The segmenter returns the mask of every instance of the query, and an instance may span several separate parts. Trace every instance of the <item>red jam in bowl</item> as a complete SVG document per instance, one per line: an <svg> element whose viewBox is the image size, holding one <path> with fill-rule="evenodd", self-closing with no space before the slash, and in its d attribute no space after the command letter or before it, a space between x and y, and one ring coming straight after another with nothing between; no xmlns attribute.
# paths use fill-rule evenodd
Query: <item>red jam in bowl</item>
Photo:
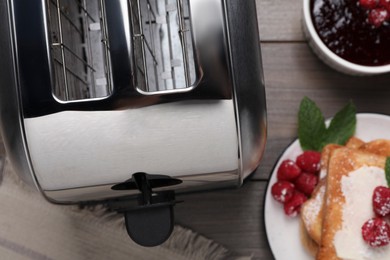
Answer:
<svg viewBox="0 0 390 260"><path fill-rule="evenodd" d="M337 55L346 60L356 64L368 66L378 66L390 64L390 10L388 11L389 16L383 19L384 21L378 21L370 17L373 9L368 8L361 5L362 0L311 0L311 14L314 26L319 36L328 48ZM377 3L376 10L385 10L380 5L381 1L388 2L390 0L372 0Z"/></svg>

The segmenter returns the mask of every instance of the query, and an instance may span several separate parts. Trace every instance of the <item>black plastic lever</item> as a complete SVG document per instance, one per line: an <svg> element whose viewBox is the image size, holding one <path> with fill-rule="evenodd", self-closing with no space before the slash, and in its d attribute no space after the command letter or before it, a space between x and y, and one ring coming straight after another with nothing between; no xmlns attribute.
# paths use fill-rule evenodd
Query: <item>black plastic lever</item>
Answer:
<svg viewBox="0 0 390 260"><path fill-rule="evenodd" d="M125 219L126 229L129 235L137 244L148 247L160 245L166 241L172 233L174 225L174 215L173 206L177 203L174 191L169 191L153 192L153 187L160 183L173 184L173 179L175 184L181 183L181 181L165 176L162 180L164 181L156 181L164 176L159 175L149 175L143 172L139 172L132 175L132 179L129 180L122 184L115 185L112 189L117 190L131 189L135 188L139 190L140 194L138 196L138 206L129 208L123 207L119 208L118 211L123 212ZM158 185L156 186L160 187L163 185Z"/></svg>

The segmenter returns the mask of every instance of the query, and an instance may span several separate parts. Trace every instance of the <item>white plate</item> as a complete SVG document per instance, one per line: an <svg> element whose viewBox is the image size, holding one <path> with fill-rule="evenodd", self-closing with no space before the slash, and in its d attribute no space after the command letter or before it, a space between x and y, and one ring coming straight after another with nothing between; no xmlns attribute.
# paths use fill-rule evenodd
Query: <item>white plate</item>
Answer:
<svg viewBox="0 0 390 260"><path fill-rule="evenodd" d="M301 243L300 237L299 216L294 218L286 216L284 213L282 204L274 200L270 192L271 191L271 187L277 180L276 173L279 166L282 161L288 159L296 160L294 159L303 152L302 151L298 139L289 145L280 157L278 161L274 166L266 193L265 202L264 214L266 232L269 244L276 260L289 260L293 259L306 260L312 260L314 259L306 250ZM375 114L357 114L357 123L355 136L367 142L376 139L390 139L390 116Z"/></svg>

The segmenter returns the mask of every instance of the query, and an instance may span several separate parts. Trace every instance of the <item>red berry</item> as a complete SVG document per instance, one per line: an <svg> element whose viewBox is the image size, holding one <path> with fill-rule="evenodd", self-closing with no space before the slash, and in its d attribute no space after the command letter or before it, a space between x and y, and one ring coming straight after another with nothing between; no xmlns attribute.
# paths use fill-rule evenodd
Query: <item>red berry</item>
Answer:
<svg viewBox="0 0 390 260"><path fill-rule="evenodd" d="M277 176L278 180L280 180L291 181L295 179L300 175L302 171L301 170L294 161L290 160L284 160L281 164L278 169Z"/></svg>
<svg viewBox="0 0 390 260"><path fill-rule="evenodd" d="M312 173L316 173L319 171L320 167L321 153L314 151L305 151L305 152L298 156L296 160L296 164L304 171Z"/></svg>
<svg viewBox="0 0 390 260"><path fill-rule="evenodd" d="M291 182L283 181L278 181L273 185L271 189L271 193L275 200L280 201L278 202L284 203L288 201L293 197L294 191L295 191L294 186Z"/></svg>
<svg viewBox="0 0 390 260"><path fill-rule="evenodd" d="M386 8L380 7L378 8L376 8L369 11L368 18L368 22L372 25L377 28L381 26L388 18L389 20L389 13Z"/></svg>
<svg viewBox="0 0 390 260"><path fill-rule="evenodd" d="M362 234L364 241L373 247L380 247L389 244L390 240L390 226L381 218L377 217L371 219L364 223L362 227Z"/></svg>
<svg viewBox="0 0 390 260"><path fill-rule="evenodd" d="M376 7L377 7L378 4L378 0L359 0L360 6L367 9L372 9Z"/></svg>
<svg viewBox="0 0 390 260"><path fill-rule="evenodd" d="M372 197L373 203L373 209L376 214L383 217L386 216L390 214L390 188L379 186L380 187L376 187L373 193L373 199Z"/></svg>
<svg viewBox="0 0 390 260"><path fill-rule="evenodd" d="M379 0L379 6L384 7L386 9L387 9L388 12L390 12L390 0Z"/></svg>
<svg viewBox="0 0 390 260"><path fill-rule="evenodd" d="M300 212L301 205L307 200L307 197L303 194L297 191L295 191L293 196L289 201L284 204L284 208L285 214L289 216L294 217Z"/></svg>
<svg viewBox="0 0 390 260"><path fill-rule="evenodd" d="M318 176L315 175L310 173L305 173L304 171L295 181L295 186L297 190L303 193L308 196L310 196L315 188L318 182Z"/></svg>

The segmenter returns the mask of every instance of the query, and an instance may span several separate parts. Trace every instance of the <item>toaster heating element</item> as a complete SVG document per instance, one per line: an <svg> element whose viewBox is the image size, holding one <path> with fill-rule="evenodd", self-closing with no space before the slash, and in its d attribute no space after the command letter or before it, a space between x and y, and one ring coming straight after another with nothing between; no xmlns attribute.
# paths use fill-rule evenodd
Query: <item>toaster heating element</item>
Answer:
<svg viewBox="0 0 390 260"><path fill-rule="evenodd" d="M128 233L137 242L146 246L156 245L166 240L172 230L175 194L198 190L240 186L245 178L258 167L265 146L266 130L265 100L255 1L220 0L0 0L0 101L1 127L7 154L15 170L23 180L37 187L49 201L64 204L97 201L105 201L114 209L124 214Z"/></svg>

